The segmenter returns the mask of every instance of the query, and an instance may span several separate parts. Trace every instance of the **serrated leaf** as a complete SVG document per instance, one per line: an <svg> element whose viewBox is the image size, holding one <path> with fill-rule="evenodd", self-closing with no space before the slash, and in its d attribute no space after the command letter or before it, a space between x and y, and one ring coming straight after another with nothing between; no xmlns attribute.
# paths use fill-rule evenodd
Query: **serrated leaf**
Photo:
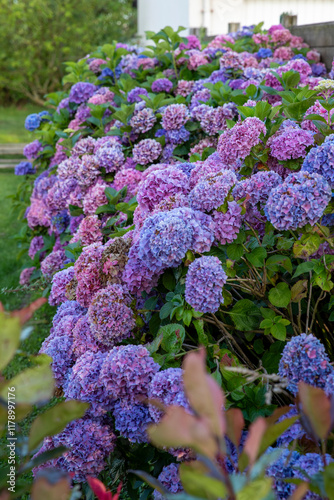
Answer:
<svg viewBox="0 0 334 500"><path fill-rule="evenodd" d="M289 288L288 284L284 282L280 282L282 283L278 283L276 287L271 289L269 292L268 297L270 302L276 307L281 307L283 308L287 307L290 302L291 298L291 291Z"/></svg>
<svg viewBox="0 0 334 500"><path fill-rule="evenodd" d="M174 323L168 325L162 326L159 331L159 335L163 334L162 335L162 339L161 346L166 352L178 352L182 346L185 338L185 330L183 326L179 324Z"/></svg>
<svg viewBox="0 0 334 500"><path fill-rule="evenodd" d="M267 256L267 251L262 247L257 247L250 253L246 254L246 259L255 267L262 267L264 264L265 259Z"/></svg>
<svg viewBox="0 0 334 500"><path fill-rule="evenodd" d="M260 320L261 316L259 309L251 300L246 299L242 299L237 302L229 313L237 329L241 331L247 331L255 329L257 327Z"/></svg>

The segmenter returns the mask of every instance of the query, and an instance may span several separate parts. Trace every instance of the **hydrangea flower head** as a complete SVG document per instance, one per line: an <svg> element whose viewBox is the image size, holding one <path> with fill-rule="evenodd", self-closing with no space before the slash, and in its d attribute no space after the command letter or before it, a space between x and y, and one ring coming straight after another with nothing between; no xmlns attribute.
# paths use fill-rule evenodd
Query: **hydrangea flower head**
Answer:
<svg viewBox="0 0 334 500"><path fill-rule="evenodd" d="M33 131L40 127L41 122L41 118L38 113L34 113L27 116L25 122L25 128L29 131Z"/></svg>
<svg viewBox="0 0 334 500"><path fill-rule="evenodd" d="M189 267L186 278L186 283L185 296L186 300L195 310L204 313L209 312L213 313L216 312L224 301L222 294L222 290L227 278L226 274L222 267L220 260L216 257L210 256L203 256L192 262Z"/></svg>
<svg viewBox="0 0 334 500"><path fill-rule="evenodd" d="M183 379L183 370L180 368L168 368L168 369L158 372L154 377L151 382L148 395L151 400L159 400L163 405L167 407L172 405L181 406L190 412L191 410L189 403L184 392ZM149 406L150 415L156 423L159 422L162 416L162 411L153 405Z"/></svg>
<svg viewBox="0 0 334 500"><path fill-rule="evenodd" d="M216 209L224 203L225 199L237 181L236 175L231 170L223 170L217 173L212 173L201 179L198 182L189 194L189 203L192 208L203 211L209 211Z"/></svg>
<svg viewBox="0 0 334 500"><path fill-rule="evenodd" d="M92 332L100 343L112 347L115 343L119 343L124 339L130 336L135 323L132 311L129 307L131 298L122 285L114 284L97 292L94 296L88 310L89 321L92 329Z"/></svg>
<svg viewBox="0 0 334 500"><path fill-rule="evenodd" d="M141 95L148 96L148 93L146 89L144 88L138 87L136 87L134 88L128 92L127 99L129 103L133 103L142 101Z"/></svg>
<svg viewBox="0 0 334 500"><path fill-rule="evenodd" d="M213 221L215 225L214 234L217 241L223 245L231 243L236 239L240 229L242 222L241 211L241 207L234 200L228 203L226 212L214 211L213 216Z"/></svg>
<svg viewBox="0 0 334 500"><path fill-rule="evenodd" d="M21 271L19 279L19 284L22 285L29 285L31 277L36 268L37 267L28 267L30 268L26 268Z"/></svg>
<svg viewBox="0 0 334 500"><path fill-rule="evenodd" d="M111 399L116 400L120 398L125 398L130 401L135 401L138 396L147 396L150 382L159 369L159 365L155 362L145 347L141 345L129 345L115 347L108 353L101 370L100 377L106 391Z"/></svg>
<svg viewBox="0 0 334 500"><path fill-rule="evenodd" d="M69 100L74 103L79 104L86 102L93 95L96 90L96 86L90 83L86 82L78 82L72 86L69 96Z"/></svg>
<svg viewBox="0 0 334 500"><path fill-rule="evenodd" d="M242 122L235 125L229 130L224 132L220 137L218 141L217 151L226 165L235 164L238 159L245 159L250 153L253 146L259 144L261 133L265 135L266 133L266 128L263 122L258 117L248 117Z"/></svg>
<svg viewBox="0 0 334 500"><path fill-rule="evenodd" d="M37 158L43 147L39 140L34 140L34 141L26 145L23 149L23 153L27 158L28 160L32 160Z"/></svg>
<svg viewBox="0 0 334 500"><path fill-rule="evenodd" d="M152 423L152 419L148 407L139 403L134 402L130 402L124 399L115 403L113 411L113 415L115 420L115 429L120 432L120 435L126 438L133 443L143 443L148 442L148 437L146 433L147 426Z"/></svg>
<svg viewBox="0 0 334 500"><path fill-rule="evenodd" d="M180 169L173 166L171 166L164 169L156 170L149 174L139 187L137 199L140 206L146 209L151 210L162 200L168 196L177 194L178 193L187 194L188 190L188 177Z"/></svg>
<svg viewBox="0 0 334 500"><path fill-rule="evenodd" d="M158 159L162 151L162 148L159 142L152 139L144 139L135 145L133 149L133 158L135 162L142 165L146 165L153 162Z"/></svg>
<svg viewBox="0 0 334 500"><path fill-rule="evenodd" d="M20 163L15 166L15 175L27 175L36 173L36 171L35 167L33 167L32 163L28 161L21 161Z"/></svg>
<svg viewBox="0 0 334 500"><path fill-rule="evenodd" d="M96 154L96 158L99 166L105 168L107 173L113 172L119 169L123 164L125 160L124 152L123 154L122 150L122 146L116 143L110 147L106 146L98 150Z"/></svg>
<svg viewBox="0 0 334 500"><path fill-rule="evenodd" d="M265 212L268 219L273 224L275 228L282 230L295 229L298 227L302 227L306 224L313 224L319 220L332 197L331 189L324 177L315 173L309 173L305 171L300 171L289 175L283 183L272 189L269 195L268 200L265 206Z"/></svg>
<svg viewBox="0 0 334 500"><path fill-rule="evenodd" d="M162 114L162 125L165 130L169 130L180 129L190 118L189 112L187 106L183 104L171 104L165 108Z"/></svg>
<svg viewBox="0 0 334 500"><path fill-rule="evenodd" d="M170 93L173 88L173 84L169 79L165 78L159 78L153 82L151 86L152 92L163 92Z"/></svg>
<svg viewBox="0 0 334 500"><path fill-rule="evenodd" d="M275 158L281 161L284 161L301 157L305 157L306 153L306 148L314 144L313 133L307 130L304 130L300 128L292 127L287 126L287 127L281 129L267 141L267 144L270 148L270 154Z"/></svg>
<svg viewBox="0 0 334 500"><path fill-rule="evenodd" d="M289 380L288 388L293 394L297 394L298 390L298 383L302 381L310 385L322 388L325 387L327 378L333 371L324 347L318 339L311 334L308 335L304 333L293 338L285 345L279 365L279 375Z"/></svg>
<svg viewBox="0 0 334 500"><path fill-rule="evenodd" d="M178 493L183 491L183 487L181 483L178 470L179 466L173 463L164 467L162 471L158 477L158 479L165 488L168 491L174 494ZM154 500L164 500L163 495L156 490L154 490L153 495Z"/></svg>
<svg viewBox="0 0 334 500"><path fill-rule="evenodd" d="M59 305L67 300L66 295L66 287L69 282L73 279L74 275L74 267L70 267L61 271L60 271L53 276L52 281L52 285L50 293L49 300L50 305Z"/></svg>
<svg viewBox="0 0 334 500"><path fill-rule="evenodd" d="M334 186L334 135L330 135L325 139L324 143L311 149L305 158L302 167L302 171L306 171L312 173L314 172L323 176L327 181L330 185L333 190Z"/></svg>

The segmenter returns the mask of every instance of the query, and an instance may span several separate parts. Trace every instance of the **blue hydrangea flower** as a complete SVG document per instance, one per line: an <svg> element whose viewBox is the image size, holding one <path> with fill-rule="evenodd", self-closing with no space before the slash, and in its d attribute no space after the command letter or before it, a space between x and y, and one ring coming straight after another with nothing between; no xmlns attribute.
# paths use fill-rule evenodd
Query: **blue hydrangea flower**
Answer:
<svg viewBox="0 0 334 500"><path fill-rule="evenodd" d="M227 276L218 257L208 256L204 256L197 259L190 264L186 278L185 298L188 303L197 311L204 313L209 312L213 313L217 311L219 307L224 301L222 294L223 287L227 280Z"/></svg>
<svg viewBox="0 0 334 500"><path fill-rule="evenodd" d="M291 494L295 488L295 486L284 481L282 479L294 477L294 467L298 462L300 456L298 452L285 449L279 459L277 460L268 467L266 474L270 477L274 478L274 489L278 499L283 500L287 499ZM269 453L273 451L273 447L269 447L265 453Z"/></svg>
<svg viewBox="0 0 334 500"><path fill-rule="evenodd" d="M183 126L179 129L167 130L165 133L166 141L172 144L180 144L187 141L188 140L190 136L190 132Z"/></svg>
<svg viewBox="0 0 334 500"><path fill-rule="evenodd" d="M322 175L327 181L330 185L333 190L334 186L334 134L329 136L325 139L324 143L311 149L305 158L301 170Z"/></svg>
<svg viewBox="0 0 334 500"><path fill-rule="evenodd" d="M51 224L58 234L60 234L64 232L67 228L70 222L70 217L68 211L65 209L60 212L52 217L51 220Z"/></svg>
<svg viewBox="0 0 334 500"><path fill-rule="evenodd" d="M265 207L265 212L266 216L276 229L283 230L295 229L299 227L302 227L308 223L312 225L319 220L332 197L332 194L330 186L324 177L316 173L308 173L306 170L290 174L283 183L272 189Z"/></svg>
<svg viewBox="0 0 334 500"><path fill-rule="evenodd" d="M44 122L50 121L52 117L51 113L45 110L43 111L42 111L38 114L41 120L41 123Z"/></svg>
<svg viewBox="0 0 334 500"><path fill-rule="evenodd" d="M98 80L102 81L106 79L107 78L112 78L110 79L114 80L114 74L112 70L110 68L106 67L107 68L103 68L100 75L99 74Z"/></svg>
<svg viewBox="0 0 334 500"><path fill-rule="evenodd" d="M323 345L314 335L302 333L301 335L294 337L288 342L284 348L279 365L279 375L289 380L288 388L293 394L297 394L298 390L298 383L301 381L313 386L324 388L326 383L327 378L333 371Z"/></svg>
<svg viewBox="0 0 334 500"><path fill-rule="evenodd" d="M128 92L127 99L127 100L129 103L133 103L142 101L141 95L148 96L148 93L146 89L144 88L138 87L136 87L134 88Z"/></svg>
<svg viewBox="0 0 334 500"><path fill-rule="evenodd" d="M17 165L15 167L15 175L25 175L32 174L36 173L36 169L33 166L31 162L26 161L22 161Z"/></svg>
<svg viewBox="0 0 334 500"><path fill-rule="evenodd" d="M269 48L260 48L256 54L256 57L260 59L265 58L271 57L272 55L273 54L271 49Z"/></svg>
<svg viewBox="0 0 334 500"><path fill-rule="evenodd" d="M158 477L158 479L162 484L165 488L165 489L173 494L180 493L183 489L179 476L178 470L179 468L178 464L173 463L164 467L162 471ZM164 500L164 496L156 490L154 490L153 495L154 500Z"/></svg>
<svg viewBox="0 0 334 500"><path fill-rule="evenodd" d="M133 443L144 443L148 441L148 437L146 433L147 426L153 422L149 410L147 406L134 402L130 402L125 399L116 402L113 411L113 415L115 419L115 429L120 432L121 436L126 438Z"/></svg>
<svg viewBox="0 0 334 500"><path fill-rule="evenodd" d="M25 122L25 128L29 131L33 131L39 128L41 122L41 118L38 113L34 113L27 116Z"/></svg>

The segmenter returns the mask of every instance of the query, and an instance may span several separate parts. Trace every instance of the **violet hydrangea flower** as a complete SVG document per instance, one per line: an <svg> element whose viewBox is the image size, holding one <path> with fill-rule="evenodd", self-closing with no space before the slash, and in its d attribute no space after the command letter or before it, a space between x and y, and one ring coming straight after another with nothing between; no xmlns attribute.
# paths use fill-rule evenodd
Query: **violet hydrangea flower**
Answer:
<svg viewBox="0 0 334 500"><path fill-rule="evenodd" d="M142 165L146 165L155 161L160 155L162 151L162 148L159 142L152 139L143 139L133 147L133 158L135 162Z"/></svg>
<svg viewBox="0 0 334 500"><path fill-rule="evenodd" d="M213 216L213 221L215 225L214 234L217 241L223 245L231 243L236 239L240 229L242 222L241 211L241 207L234 201L230 201L232 202L228 202L227 210L222 212L223 211L214 211Z"/></svg>
<svg viewBox="0 0 334 500"><path fill-rule="evenodd" d="M131 302L131 298L122 285L114 284L97 292L94 296L88 310L89 321L94 335L99 342L105 345L112 347L115 343L119 343L124 339L130 336L135 323L132 311L129 307Z"/></svg>
<svg viewBox="0 0 334 500"><path fill-rule="evenodd" d="M163 405L167 407L172 405L181 406L190 412L191 410L189 403L184 392L183 379L183 370L180 368L169 368L159 372L152 379L149 389L148 397L152 400L159 400ZM156 424L161 420L162 412L156 407L150 404L149 408L150 414Z"/></svg>
<svg viewBox="0 0 334 500"><path fill-rule="evenodd" d="M153 82L151 86L152 92L163 92L170 93L173 87L173 83L169 80L166 78L161 78L154 81Z"/></svg>
<svg viewBox="0 0 334 500"><path fill-rule="evenodd" d="M183 104L171 104L165 108L162 114L162 125L165 130L180 129L190 118L189 112L187 107Z"/></svg>
<svg viewBox="0 0 334 500"><path fill-rule="evenodd" d="M69 101L74 103L79 104L86 102L93 95L96 90L96 86L90 83L86 82L78 82L72 86L69 96Z"/></svg>
<svg viewBox="0 0 334 500"><path fill-rule="evenodd" d="M309 173L305 171L300 171L289 175L283 183L272 189L265 207L265 212L267 217L276 229L282 230L295 229L309 223L313 224L319 220L332 197L331 189L324 177L315 173Z"/></svg>
<svg viewBox="0 0 334 500"><path fill-rule="evenodd" d="M302 167L301 171L306 171L312 173L314 172L323 176L330 185L333 190L334 186L334 135L330 135L325 139L324 143L311 149L305 158Z"/></svg>
<svg viewBox="0 0 334 500"><path fill-rule="evenodd" d="M188 269L186 280L185 299L195 310L204 313L209 312L213 313L217 311L219 307L224 301L222 294L223 287L227 280L227 276L218 257L208 256L204 256L197 259L191 263Z"/></svg>
<svg viewBox="0 0 334 500"><path fill-rule="evenodd" d="M288 388L293 394L297 394L298 390L298 382L302 381L310 385L322 388L325 387L327 377L334 371L329 362L329 359L324 347L318 339L311 334L307 335L304 333L296 337L294 337L285 345L279 365L279 375L289 380Z"/></svg>
<svg viewBox="0 0 334 500"><path fill-rule="evenodd" d="M74 267L70 267L61 271L60 271L53 276L52 281L52 285L50 293L49 300L50 305L59 305L67 300L66 295L66 287L69 282L73 279L74 275Z"/></svg>
<svg viewBox="0 0 334 500"><path fill-rule="evenodd" d="M170 492L174 494L178 493L183 491L183 487L181 483L178 471L180 465L173 463L164 467L162 471L158 477L158 479L165 488ZM164 496L155 489L153 493L154 500L163 500Z"/></svg>
<svg viewBox="0 0 334 500"><path fill-rule="evenodd" d="M216 209L224 203L225 199L237 181L236 175L231 170L222 170L220 172L208 175L199 181L189 194L189 203L192 208L203 211L209 211Z"/></svg>
<svg viewBox="0 0 334 500"><path fill-rule="evenodd" d="M148 437L146 433L147 426L153 422L149 411L148 407L142 404L134 402L130 402L125 399L116 402L113 409L113 414L115 421L115 429L120 432L121 436L126 438L133 443L144 443L148 442Z"/></svg>

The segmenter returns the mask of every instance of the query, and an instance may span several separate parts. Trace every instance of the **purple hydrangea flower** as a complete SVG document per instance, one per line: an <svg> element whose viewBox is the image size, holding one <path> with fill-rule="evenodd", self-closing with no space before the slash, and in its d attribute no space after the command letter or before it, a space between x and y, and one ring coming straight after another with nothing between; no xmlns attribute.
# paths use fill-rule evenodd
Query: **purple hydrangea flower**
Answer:
<svg viewBox="0 0 334 500"><path fill-rule="evenodd" d="M135 112L129 123L129 125L133 128L133 132L138 133L144 133L150 130L154 126L156 119L154 112L151 108L145 108L136 112Z"/></svg>
<svg viewBox="0 0 334 500"><path fill-rule="evenodd" d="M161 78L154 81L151 86L152 92L163 92L170 93L173 88L173 83L169 80L166 78Z"/></svg>
<svg viewBox="0 0 334 500"><path fill-rule="evenodd" d="M180 465L173 463L164 467L162 471L158 477L158 479L167 490L174 494L184 491L183 490L178 471ZM164 500L164 496L156 490L154 490L153 495L154 500Z"/></svg>
<svg viewBox="0 0 334 500"><path fill-rule="evenodd" d="M144 443L148 442L148 437L146 433L147 426L153 422L148 407L138 403L130 402L124 399L119 401L114 405L113 414L115 421L115 429L120 432L121 436L126 438L133 443Z"/></svg>
<svg viewBox="0 0 334 500"><path fill-rule="evenodd" d="M38 252L44 247L44 243L43 236L36 236L32 238L29 249L28 254L31 259L34 259L35 256L37 252Z"/></svg>
<svg viewBox="0 0 334 500"><path fill-rule="evenodd" d="M302 381L310 385L322 388L325 388L327 378L333 371L324 347L318 339L311 334L307 335L304 333L293 338L285 345L279 365L279 375L289 380L288 388L293 394L297 394L298 390L298 383Z"/></svg>
<svg viewBox="0 0 334 500"><path fill-rule="evenodd" d="M125 398L130 401L136 401L136 397L143 396L147 397L149 385L152 379L160 367L153 359L145 347L141 345L128 345L114 347L108 354L103 364L100 375L102 383L110 398L115 401L120 398Z"/></svg>
<svg viewBox="0 0 334 500"><path fill-rule="evenodd" d="M88 307L94 294L102 287L100 272L100 263L103 247L97 243L94 243L84 248L81 254L74 265L75 275L78 282L78 285L76 293L79 304L85 307Z"/></svg>
<svg viewBox="0 0 334 500"><path fill-rule="evenodd" d="M232 243L236 239L240 229L242 222L241 211L241 207L234 201L228 203L227 210L223 212L219 211L214 211L213 216L213 221L215 225L214 233L215 235L215 239L220 243L224 245L228 243Z"/></svg>
<svg viewBox="0 0 334 500"><path fill-rule="evenodd" d="M215 313L224 302L222 294L223 287L227 280L227 276L218 257L208 256L204 256L197 259L191 263L188 269L186 280L185 298L188 303L197 311L204 313L208 312Z"/></svg>
<svg viewBox="0 0 334 500"><path fill-rule="evenodd" d="M31 277L36 267L30 267L22 270L20 274L19 283L21 285L29 285Z"/></svg>
<svg viewBox="0 0 334 500"><path fill-rule="evenodd" d="M62 319L67 316L76 316L80 317L86 314L87 310L86 308L82 307L79 303L75 301L70 300L61 304L57 309L57 311L53 319L53 327L56 328Z"/></svg>
<svg viewBox="0 0 334 500"><path fill-rule="evenodd" d="M92 332L88 317L88 314L87 314L79 318L73 330L73 343L72 347L73 355L75 361L88 351L95 353L100 352L104 352L108 350L108 348L98 342Z"/></svg>
<svg viewBox="0 0 334 500"><path fill-rule="evenodd" d="M159 142L152 139L144 139L135 145L133 149L133 158L135 162L142 165L146 165L153 162L158 159L162 151L162 147Z"/></svg>
<svg viewBox="0 0 334 500"><path fill-rule="evenodd" d="M122 146L118 144L114 144L113 146L109 147L103 147L97 151L96 156L97 161L99 166L105 168L107 173L113 172L117 170L124 164L125 158L124 154L122 150Z"/></svg>
<svg viewBox="0 0 334 500"><path fill-rule="evenodd" d="M23 161L21 162L15 166L15 175L27 175L36 173L36 171L35 167L33 167L32 163L28 161Z"/></svg>
<svg viewBox="0 0 334 500"><path fill-rule="evenodd" d="M143 95L148 97L148 93L146 89L144 88L138 87L136 87L134 88L128 92L127 99L127 100L129 103L133 103L142 101L142 98L139 96Z"/></svg>
<svg viewBox="0 0 334 500"><path fill-rule="evenodd" d="M311 149L305 158L301 170L322 175L327 181L330 185L333 190L334 186L334 135L330 135L325 139L324 143Z"/></svg>
<svg viewBox="0 0 334 500"><path fill-rule="evenodd" d="M53 250L41 263L41 271L43 275L46 279L51 279L54 273L55 273L63 268L66 258L63 250Z"/></svg>
<svg viewBox="0 0 334 500"><path fill-rule="evenodd" d="M52 287L50 292L49 301L50 305L59 305L67 300L66 295L66 287L69 282L74 278L74 267L70 267L61 271L60 271L53 276L52 281Z"/></svg>
<svg viewBox="0 0 334 500"><path fill-rule="evenodd" d="M139 187L137 195L137 199L140 206L148 210L152 210L159 202L168 196L180 193L187 194L189 189L188 184L188 177L179 169L171 166L164 169L156 170L149 174Z"/></svg>
<svg viewBox="0 0 334 500"><path fill-rule="evenodd" d="M297 464L298 467L298 461L300 456L298 452L287 449L282 452L282 453L278 460L277 460L268 467L266 472L267 476L274 478L274 490L278 499L280 500L284 500L288 499L295 488L293 485L282 480L282 479L294 477L294 468ZM273 452L273 448L269 447L266 452L267 453Z"/></svg>
<svg viewBox="0 0 334 500"><path fill-rule="evenodd" d="M69 96L69 101L74 103L79 104L86 102L94 93L97 89L96 86L90 83L86 82L78 82L72 86Z"/></svg>
<svg viewBox="0 0 334 500"><path fill-rule="evenodd" d="M278 438L277 442L278 446L287 447L290 443L296 439L301 439L306 433L301 425L299 420L297 420ZM299 412L295 405L290 405L290 410L277 421L280 422L286 419L296 416L300 413Z"/></svg>
<svg viewBox="0 0 334 500"><path fill-rule="evenodd" d="M95 149L96 141L93 137L87 137L80 140L76 143L72 149L72 156L75 157L79 157L85 154L93 154Z"/></svg>
<svg viewBox="0 0 334 500"><path fill-rule="evenodd" d="M93 408L101 412L110 410L112 406L112 402L105 391L100 377L100 373L104 362L107 356L107 352L93 352L88 350L81 356L77 359L68 377L68 380L64 389L65 396L69 399L75 399L93 404Z"/></svg>
<svg viewBox="0 0 334 500"><path fill-rule="evenodd" d="M168 212L161 212L147 218L141 230L138 249L138 255L148 267L157 272L164 268L170 267L174 267L180 264L186 253L190 249L199 252L209 251L213 240L213 223L209 216L186 207L176 208Z"/></svg>
<svg viewBox="0 0 334 500"><path fill-rule="evenodd" d="M328 204L331 199L332 194L331 189L324 177L315 173L309 173L305 171L300 171L289 175L283 183L272 189L265 207L265 212L267 217L276 229L284 230L293 229L304 226L306 224L313 224L319 220Z"/></svg>
<svg viewBox="0 0 334 500"><path fill-rule="evenodd" d="M53 438L55 446L65 446L67 450L56 462L56 466L74 474L73 480L77 482L86 482L87 475L95 477L105 468L107 456L114 450L116 437L109 426L103 424L96 420L86 418L73 421L67 425L64 431Z"/></svg>
<svg viewBox="0 0 334 500"><path fill-rule="evenodd" d="M203 211L209 211L216 209L224 203L225 199L237 181L236 175L231 170L223 170L215 174L208 175L199 181L189 194L189 203L192 208Z"/></svg>
<svg viewBox="0 0 334 500"><path fill-rule="evenodd" d="M148 397L152 400L159 400L163 405L167 407L172 405L181 406L190 412L191 410L189 403L184 392L183 379L183 370L180 368L169 368L157 373L152 380L149 389ZM149 406L150 415L156 423L159 422L162 416L162 411L153 405Z"/></svg>
<svg viewBox="0 0 334 500"><path fill-rule="evenodd" d="M294 127L283 127L273 136L267 141L267 146L269 146L271 155L281 161L292 159L295 159L306 156L306 148L314 144L314 140L313 133L309 131Z"/></svg>
<svg viewBox="0 0 334 500"><path fill-rule="evenodd" d="M171 104L164 109L162 113L162 125L165 130L170 130L179 129L190 119L190 115L187 106L183 104Z"/></svg>
<svg viewBox="0 0 334 500"><path fill-rule="evenodd" d="M51 230L58 235L62 234L67 228L70 222L70 217L68 211L65 209L54 215L51 219Z"/></svg>
<svg viewBox="0 0 334 500"><path fill-rule="evenodd" d="M282 178L276 172L270 171L261 171L240 182L238 182L233 190L233 197L238 200L245 198L246 206L255 207L259 204L261 209L264 206L272 189L282 184Z"/></svg>
<svg viewBox="0 0 334 500"><path fill-rule="evenodd" d="M107 346L112 347L115 343L119 343L124 339L130 336L131 332L135 325L135 322L132 311L129 307L132 299L121 285L115 284L97 292L94 296L88 310L89 320L93 334L99 342Z"/></svg>
<svg viewBox="0 0 334 500"><path fill-rule="evenodd" d="M250 153L253 146L259 144L261 133L265 135L266 133L266 128L263 122L258 117L248 117L242 122L237 124L229 130L225 131L219 138L218 143L217 150L222 159L223 163L228 164L235 164L238 159L245 159Z"/></svg>
<svg viewBox="0 0 334 500"><path fill-rule="evenodd" d="M101 243L103 238L101 230L101 222L97 215L90 215L84 218L83 218L74 237L71 241L72 242L81 240L82 246L86 246L90 245L94 243Z"/></svg>
<svg viewBox="0 0 334 500"><path fill-rule="evenodd" d="M43 148L43 147L39 140L34 140L34 141L26 145L23 150L23 154L27 157L28 160L32 160L37 158L39 153Z"/></svg>
<svg viewBox="0 0 334 500"><path fill-rule="evenodd" d="M165 136L167 143L176 144L180 144L187 141L190 136L190 132L184 127L179 128L181 129L174 129L165 131Z"/></svg>

